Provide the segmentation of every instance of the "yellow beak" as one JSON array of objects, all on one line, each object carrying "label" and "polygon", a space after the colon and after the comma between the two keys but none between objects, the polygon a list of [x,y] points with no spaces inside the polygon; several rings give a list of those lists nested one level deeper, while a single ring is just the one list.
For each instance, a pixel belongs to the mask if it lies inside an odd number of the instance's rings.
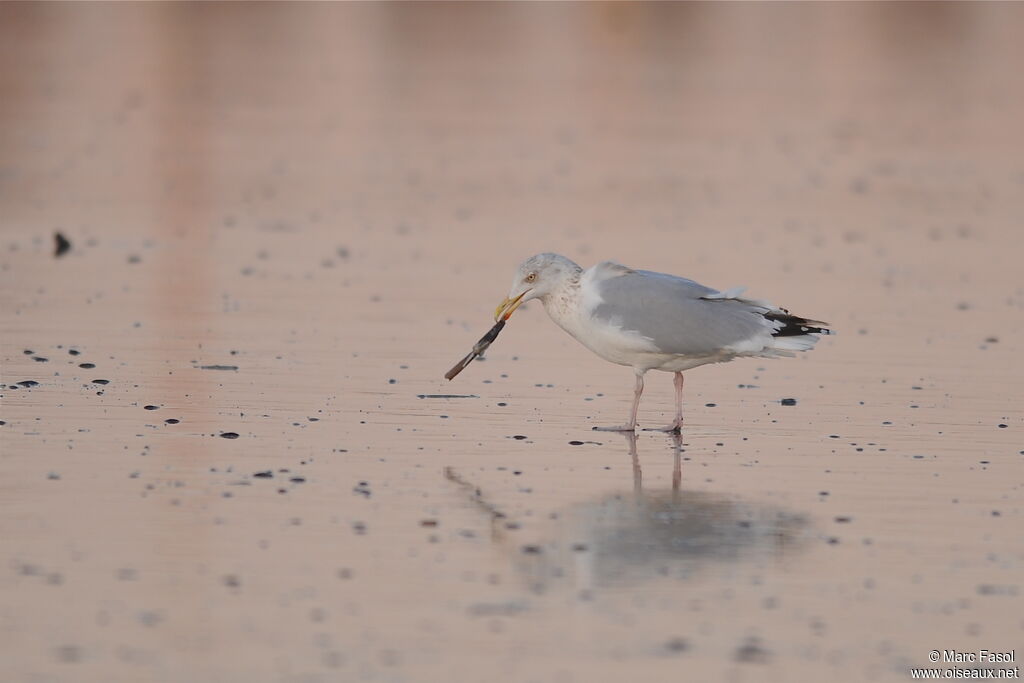
[{"label": "yellow beak", "polygon": [[508,320],[512,314],[522,303],[526,292],[524,292],[514,299],[505,298],[495,311],[495,321],[504,320]]}]

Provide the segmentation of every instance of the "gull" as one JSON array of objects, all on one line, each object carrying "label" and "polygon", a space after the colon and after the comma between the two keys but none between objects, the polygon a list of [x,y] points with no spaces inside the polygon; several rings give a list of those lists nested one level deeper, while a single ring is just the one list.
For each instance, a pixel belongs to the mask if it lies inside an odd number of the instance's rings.
[{"label": "gull", "polygon": [[601,262],[586,270],[562,255],[546,252],[527,259],[518,267],[509,294],[495,311],[495,321],[506,321],[522,303],[539,298],[550,318],[565,331],[604,360],[633,368],[635,376],[634,400],[627,424],[594,430],[634,432],[646,371],[657,370],[674,373],[676,413],[674,421],[659,431],[680,432],[682,428],[683,372],[702,365],[725,362],[740,357],[780,357],[811,349],[822,334],[830,334],[827,323],[796,316],[765,301],[741,297],[744,287],[718,291],[688,279],[666,274],[629,268],[612,261]]}]

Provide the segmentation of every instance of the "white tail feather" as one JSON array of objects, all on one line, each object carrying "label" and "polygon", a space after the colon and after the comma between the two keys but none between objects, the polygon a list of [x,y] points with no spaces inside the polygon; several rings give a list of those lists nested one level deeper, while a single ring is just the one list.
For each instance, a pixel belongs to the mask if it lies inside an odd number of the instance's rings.
[{"label": "white tail feather", "polygon": [[773,342],[769,349],[785,351],[806,351],[811,349],[819,341],[819,337],[810,334],[806,335],[800,335],[773,337]]}]

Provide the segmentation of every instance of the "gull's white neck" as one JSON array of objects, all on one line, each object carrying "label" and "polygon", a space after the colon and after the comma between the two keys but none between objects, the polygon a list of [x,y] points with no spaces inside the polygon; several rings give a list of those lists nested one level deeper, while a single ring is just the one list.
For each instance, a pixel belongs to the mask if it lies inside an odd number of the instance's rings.
[{"label": "gull's white neck", "polygon": [[[648,352],[652,350],[649,341],[635,333],[624,333],[617,325],[597,321],[590,315],[595,306],[601,303],[594,280],[607,275],[608,265],[600,264],[588,270],[578,272],[571,276],[557,289],[542,300],[549,317],[565,331],[600,357],[617,364],[638,367],[636,352]],[[626,269],[617,266],[621,271]]]},{"label": "gull's white neck", "polygon": [[551,319],[563,329],[577,339],[581,339],[580,318],[582,305],[579,273],[572,277],[567,277],[561,287],[541,299],[545,309]]}]

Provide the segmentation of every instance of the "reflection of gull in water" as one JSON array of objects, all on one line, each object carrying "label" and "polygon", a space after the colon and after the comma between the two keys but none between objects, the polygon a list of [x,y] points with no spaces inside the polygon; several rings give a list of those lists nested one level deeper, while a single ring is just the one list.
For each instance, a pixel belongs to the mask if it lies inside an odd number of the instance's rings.
[{"label": "reflection of gull in water", "polygon": [[561,540],[547,546],[552,552],[537,555],[521,567],[533,578],[533,587],[543,590],[552,578],[570,575],[577,590],[632,584],[662,576],[689,578],[708,564],[753,561],[766,557],[778,557],[795,546],[806,521],[799,516],[774,508],[715,493],[681,489],[681,439],[676,435],[671,490],[651,492],[643,490],[635,433],[625,433],[633,464],[634,487],[632,492],[611,494],[594,501],[577,504],[562,512]]}]

